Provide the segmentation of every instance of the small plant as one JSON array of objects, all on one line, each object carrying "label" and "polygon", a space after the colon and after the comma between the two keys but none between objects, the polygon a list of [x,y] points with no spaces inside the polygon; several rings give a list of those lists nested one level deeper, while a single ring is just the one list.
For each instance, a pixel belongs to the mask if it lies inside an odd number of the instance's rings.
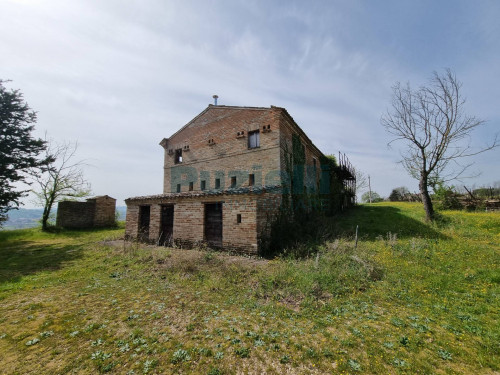
[{"label": "small plant", "polygon": [[91,354],[91,359],[97,361],[103,361],[111,357],[111,354],[110,354],[99,350]]},{"label": "small plant", "polygon": [[248,348],[240,347],[235,349],[235,353],[238,357],[243,358],[248,358],[250,355],[250,351]]},{"label": "small plant", "polygon": [[223,359],[224,355],[224,353],[220,351],[219,351],[215,353],[214,358],[214,359],[219,360]]},{"label": "small plant", "polygon": [[280,363],[285,364],[290,363],[291,359],[292,358],[288,355],[283,355],[280,359]]},{"label": "small plant", "polygon": [[41,333],[40,332],[40,337],[45,338],[49,337],[54,335],[54,332],[52,331],[45,331]]},{"label": "small plant", "polygon": [[189,354],[186,350],[180,349],[179,348],[176,352],[175,351],[171,360],[172,363],[175,364],[188,361],[192,359],[191,358]]},{"label": "small plant", "polygon": [[452,354],[449,352],[445,350],[440,348],[439,350],[438,348],[438,355],[441,359],[446,360],[451,360],[452,358]]},{"label": "small plant", "polygon": [[391,318],[391,324],[392,324],[397,327],[403,327],[404,325],[404,321],[399,318],[395,317],[393,318]]},{"label": "small plant", "polygon": [[263,340],[259,339],[258,339],[254,341],[254,346],[259,347],[265,345],[265,342]]},{"label": "small plant", "polygon": [[143,372],[144,374],[148,374],[150,370],[151,370],[157,366],[158,362],[156,359],[151,359],[153,360],[146,360],[144,363],[143,368]]},{"label": "small plant", "polygon": [[33,339],[28,341],[27,341],[25,345],[28,346],[32,346],[38,343],[39,341],[40,343],[40,339],[36,338]]},{"label": "small plant", "polygon": [[223,374],[222,371],[217,368],[212,367],[207,374],[208,375],[221,375]]},{"label": "small plant", "polygon": [[91,342],[91,346],[93,347],[103,345],[104,343],[104,341],[100,338],[99,338],[96,340]]},{"label": "small plant", "polygon": [[361,371],[361,365],[356,360],[350,359],[349,359],[347,363],[354,371]]},{"label": "small plant", "polygon": [[214,256],[213,252],[209,251],[204,254],[204,261],[208,263],[209,262],[214,259],[215,256]]},{"label": "small plant", "polygon": [[406,336],[402,336],[399,341],[403,346],[407,346],[408,345],[410,341],[408,337]]},{"label": "small plant", "polygon": [[397,358],[396,357],[393,361],[393,364],[398,367],[405,367],[407,366],[407,362],[401,359]]}]

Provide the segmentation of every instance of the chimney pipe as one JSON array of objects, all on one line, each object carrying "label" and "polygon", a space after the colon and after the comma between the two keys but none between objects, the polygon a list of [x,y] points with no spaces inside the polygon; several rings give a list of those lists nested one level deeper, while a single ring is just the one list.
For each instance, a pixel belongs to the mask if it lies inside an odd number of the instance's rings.
[{"label": "chimney pipe", "polygon": [[217,106],[217,103],[218,95],[213,95],[214,103],[215,106]]}]

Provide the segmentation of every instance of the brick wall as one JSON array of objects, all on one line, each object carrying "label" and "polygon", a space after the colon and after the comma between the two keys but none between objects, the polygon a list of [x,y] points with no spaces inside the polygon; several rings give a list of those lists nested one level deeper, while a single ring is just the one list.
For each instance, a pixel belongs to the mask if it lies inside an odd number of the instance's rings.
[{"label": "brick wall", "polygon": [[58,203],[56,225],[61,227],[72,228],[87,228],[93,226],[93,220],[95,212],[95,202],[91,201],[82,202],[68,201],[63,201]]},{"label": "brick wall", "polygon": [[[273,217],[280,203],[281,194],[269,193],[262,194],[233,194],[212,196],[165,198],[137,200],[127,200],[127,214],[126,237],[133,239],[137,237],[139,218],[139,206],[148,204],[151,208],[149,239],[153,243],[157,242],[160,235],[160,208],[162,204],[174,204],[174,218],[173,237],[176,242],[188,247],[201,243],[204,239],[204,208],[206,203],[223,202],[222,216],[223,224],[222,229],[223,249],[255,254],[258,252],[258,242],[261,231],[267,229],[267,220]],[[237,222],[237,216],[241,214],[241,223]]]},{"label": "brick wall", "polygon": [[59,226],[69,228],[80,228],[101,227],[112,226],[115,222],[116,199],[106,196],[101,196],[99,197],[91,198],[84,202],[68,201],[63,201],[58,203],[58,208],[56,221],[56,225]]},{"label": "brick wall", "polygon": [[[181,191],[189,191],[189,182],[193,182],[193,191],[200,191],[200,180],[206,180],[206,190],[215,188],[215,178],[221,179],[221,188],[229,187],[233,176],[237,176],[237,186],[248,186],[249,174],[255,174],[255,185],[274,185],[280,182],[276,172],[280,170],[279,153],[279,124],[280,110],[273,108],[240,108],[217,106],[211,106],[185,127],[175,134],[163,144],[165,149],[164,164],[164,193],[176,192],[177,183],[181,183]],[[248,149],[248,132],[259,130],[260,148]],[[175,149],[182,149],[183,160],[181,164],[175,164]],[[270,125],[269,130],[263,131],[263,125]],[[189,146],[189,151],[185,151],[185,146]],[[209,140],[213,140],[213,144],[209,144]],[[243,133],[238,137],[238,132]]]},{"label": "brick wall", "polygon": [[93,227],[105,227],[114,225],[115,221],[116,203],[116,199],[110,197],[106,195],[94,198],[93,199],[95,202],[95,212],[93,222]]},{"label": "brick wall", "polygon": [[[301,142],[304,146],[305,150],[304,181],[304,185],[308,187],[308,189],[317,189],[319,185],[321,173],[321,166],[320,166],[322,154],[314,145],[310,139],[305,134],[295,123],[291,117],[287,113],[283,112],[279,122],[280,136],[280,164],[283,171],[288,173],[286,170],[286,164],[285,160],[286,154],[292,152],[292,135],[295,134],[299,136]],[[313,167],[316,162],[316,168]]]}]

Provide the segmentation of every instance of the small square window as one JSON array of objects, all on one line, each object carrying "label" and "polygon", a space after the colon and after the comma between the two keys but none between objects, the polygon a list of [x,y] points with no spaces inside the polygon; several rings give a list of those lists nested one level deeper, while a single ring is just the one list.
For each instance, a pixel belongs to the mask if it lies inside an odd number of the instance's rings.
[{"label": "small square window", "polygon": [[180,193],[181,191],[181,184],[177,184],[177,193]]},{"label": "small square window", "polygon": [[237,181],[236,176],[232,176],[234,177],[231,177],[231,188],[235,188],[236,186]]},{"label": "small square window", "polygon": [[242,220],[241,214],[237,214],[237,223],[240,224],[241,222],[241,218]]},{"label": "small square window", "polygon": [[189,191],[193,191],[194,184],[195,183],[191,182],[189,184]]},{"label": "small square window", "polygon": [[249,174],[249,186],[254,186],[255,182],[255,175],[253,174]]},{"label": "small square window", "polygon": [[200,184],[200,189],[202,190],[206,190],[206,181],[204,180],[202,180]]},{"label": "small square window", "polygon": [[260,135],[259,130],[255,130],[257,131],[252,131],[248,133],[248,147],[249,149],[256,148],[260,147]]},{"label": "small square window", "polygon": [[220,179],[218,178],[216,179],[215,180],[215,189],[220,189]]},{"label": "small square window", "polygon": [[175,164],[177,164],[182,163],[183,159],[182,156],[182,149],[179,149],[175,150]]}]

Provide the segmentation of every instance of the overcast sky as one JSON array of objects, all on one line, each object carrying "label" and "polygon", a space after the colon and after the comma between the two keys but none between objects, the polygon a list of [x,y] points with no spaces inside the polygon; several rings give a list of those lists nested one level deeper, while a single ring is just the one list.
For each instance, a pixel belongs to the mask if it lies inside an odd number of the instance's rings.
[{"label": "overcast sky", "polygon": [[[467,98],[467,112],[487,120],[486,126],[474,136],[477,145],[485,144],[500,128],[500,1],[435,1],[369,1],[246,1],[87,0],[83,1],[1,0],[0,5],[0,78],[13,80],[6,86],[21,89],[29,105],[38,112],[37,136],[46,133],[57,141],[79,141],[78,156],[89,164],[85,171],[96,195],[108,194],[118,199],[119,206],[126,197],[162,193],[163,149],[158,144],[163,137],[168,137],[212,103],[212,94],[219,94],[219,104],[266,107],[272,105],[284,107],[325,155],[345,152],[356,167],[371,176],[372,190],[387,197],[393,187],[404,186],[417,191],[417,182],[411,179],[399,164],[399,146],[387,147],[389,137],[380,124],[380,118],[390,105],[391,87],[396,81],[409,82],[415,87],[427,82],[434,70],[441,72],[447,67],[452,68],[463,85],[463,92]],[[465,184],[487,185],[500,180],[500,153],[499,148],[476,158],[471,172],[482,172],[481,176]]]}]

